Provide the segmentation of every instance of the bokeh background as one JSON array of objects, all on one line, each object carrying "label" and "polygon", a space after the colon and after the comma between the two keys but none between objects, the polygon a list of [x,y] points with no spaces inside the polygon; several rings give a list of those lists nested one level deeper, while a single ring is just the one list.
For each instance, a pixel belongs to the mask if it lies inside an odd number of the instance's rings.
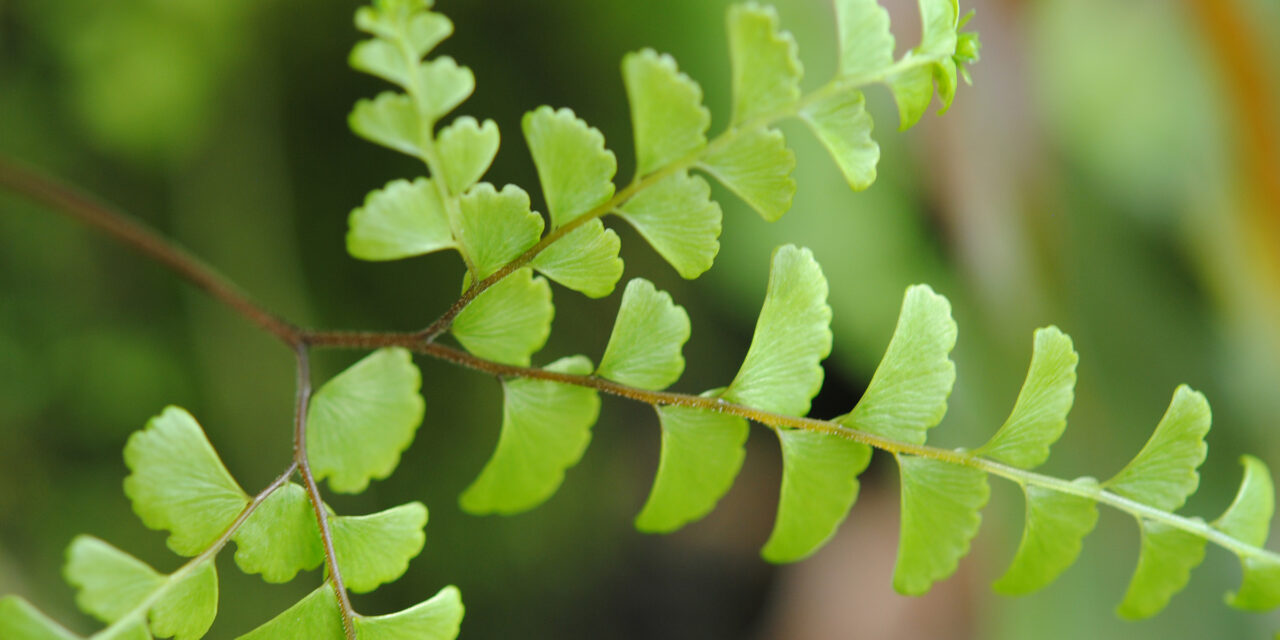
[{"label": "bokeh background", "polygon": [[[883,88],[868,92],[883,152],[878,183],[864,193],[851,193],[821,147],[798,125],[783,127],[799,157],[795,206],[779,223],[768,224],[722,190],[726,219],[717,266],[696,282],[681,281],[628,227],[620,226],[628,275],[649,277],[689,309],[694,328],[682,390],[694,392],[728,382],[744,354],[764,289],[771,247],[788,241],[811,247],[829,275],[836,341],[814,415],[830,417],[850,409],[880,359],[907,284],[926,281],[952,300],[960,329],[952,409],[931,440],[949,446],[978,445],[1001,423],[1016,395],[1036,327],[1055,323],[1073,336],[1082,359],[1072,422],[1044,470],[1060,476],[1110,476],[1142,445],[1180,381],[1208,393],[1216,414],[1201,489],[1183,511],[1212,519],[1229,503],[1245,452],[1280,467],[1280,161],[1280,5],[1272,0],[973,0],[984,56],[950,113],[899,134],[892,102]],[[1252,638],[1280,629],[1280,616],[1239,613],[1220,603],[1240,577],[1236,559],[1213,546],[1186,590],[1155,620],[1127,623],[1112,615],[1137,558],[1138,536],[1132,519],[1106,508],[1078,563],[1043,593],[1012,600],[990,592],[1017,544],[1023,507],[1017,488],[995,479],[983,530],[958,574],[921,599],[900,597],[889,586],[897,534],[897,478],[892,461],[878,456],[864,478],[864,493],[833,543],[803,564],[774,568],[757,557],[772,523],[781,469],[772,434],[755,429],[738,483],[711,516],[671,536],[650,537],[631,528],[656,469],[659,431],[648,408],[607,399],[591,447],[555,497],[534,512],[507,518],[466,516],[455,504],[497,441],[501,392],[493,379],[423,360],[429,416],[396,474],[359,497],[332,497],[339,512],[366,513],[417,498],[431,507],[427,547],[402,580],[354,601],[365,614],[395,611],[455,582],[468,604],[463,638],[830,640],[852,638]],[[423,172],[412,160],[358,140],[344,125],[350,105],[384,87],[346,67],[355,3],[275,0],[0,0],[0,152],[82,186],[178,239],[275,310],[312,327],[410,330],[443,311],[457,291],[462,268],[452,253],[384,265],[354,261],[342,249],[346,215],[372,187]],[[93,628],[59,577],[63,548],[80,531],[102,537],[167,571],[179,563],[133,516],[121,491],[123,441],[168,403],[195,413],[241,484],[254,492],[288,463],[293,376],[290,352],[164,271],[54,213],[0,193],[0,593],[19,593],[82,632]],[[718,123],[729,109],[723,0],[445,0],[458,32],[439,49],[475,69],[479,87],[461,112],[495,119],[506,136],[489,181],[538,184],[518,130],[520,114],[538,105],[570,106],[605,133],[626,177],[634,166],[619,58],[642,45],[672,53],[702,86]],[[226,552],[220,560],[224,605],[210,637],[231,638],[274,615],[319,583],[316,571],[279,586],[238,574]],[[554,335],[536,361],[603,350],[621,292],[597,302],[558,287]],[[834,70],[833,20],[828,0],[776,0],[784,23],[798,38],[810,88]],[[901,51],[919,37],[914,2],[888,0]],[[320,355],[318,381],[353,361],[355,354]]]}]

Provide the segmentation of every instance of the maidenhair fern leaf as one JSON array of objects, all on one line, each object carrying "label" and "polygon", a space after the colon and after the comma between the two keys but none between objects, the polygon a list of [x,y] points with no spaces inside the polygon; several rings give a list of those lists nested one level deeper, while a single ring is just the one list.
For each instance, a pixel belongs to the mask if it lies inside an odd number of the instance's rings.
[{"label": "maidenhair fern leaf", "polygon": [[865,107],[865,99],[861,91],[845,91],[813,102],[805,106],[800,113],[802,119],[814,132],[833,157],[851,188],[858,190],[866,189],[875,181],[877,164],[880,156],[879,146],[871,136],[873,122]]},{"label": "maidenhair fern leaf", "polygon": [[659,466],[649,498],[636,518],[635,524],[638,530],[653,533],[669,533],[708,514],[730,488],[741,467],[745,454],[744,447],[749,429],[747,421],[736,416],[685,407],[667,406],[657,408],[662,430],[662,440]]},{"label": "maidenhair fern leaf", "polygon": [[626,287],[612,333],[596,373],[602,377],[630,386],[655,390],[666,388],[679,378],[685,367],[682,349],[690,334],[690,322],[685,310],[673,302],[669,294],[658,290],[647,280],[637,278],[630,281]]},{"label": "maidenhair fern leaf", "polygon": [[145,563],[99,539],[84,534],[75,538],[68,548],[64,576],[68,583],[77,588],[76,602],[79,608],[106,623],[112,623],[129,614],[165,583],[165,578]]},{"label": "maidenhair fern leaf", "polygon": [[355,16],[355,24],[358,29],[391,41],[404,42],[418,58],[424,56],[438,44],[453,33],[453,24],[444,15],[424,10],[430,7],[431,3],[414,0],[407,2],[379,2],[357,9]]},{"label": "maidenhair fern leaf", "polygon": [[899,115],[899,130],[904,131],[915,125],[923,116],[928,108],[933,96],[933,76],[931,68],[926,66],[917,66],[905,70],[889,78],[888,83],[897,104]]},{"label": "maidenhair fern leaf", "polygon": [[835,4],[840,50],[839,72],[841,76],[859,77],[876,73],[892,65],[895,41],[889,27],[889,13],[874,0],[836,0]]},{"label": "maidenhair fern leaf", "polygon": [[803,72],[795,40],[789,32],[779,30],[779,21],[775,8],[750,3],[731,6],[728,12],[728,33],[732,67],[733,107],[732,124],[740,124],[754,119],[773,115],[798,101],[800,97],[800,82]]},{"label": "maidenhair fern leaf", "polygon": [[441,177],[452,194],[460,194],[480,179],[489,168],[498,150],[500,142],[499,129],[494,121],[486,119],[482,124],[469,115],[458,118],[438,133],[436,147],[440,160]]},{"label": "maidenhair fern leaf", "polygon": [[237,546],[234,558],[237,565],[244,573],[262,575],[263,580],[270,583],[281,583],[291,581],[299,571],[316,569],[324,560],[324,551],[316,518],[305,489],[295,483],[286,483],[265,499],[245,521],[232,537]]},{"label": "maidenhair fern leaf", "polygon": [[733,402],[782,414],[800,416],[808,413],[811,400],[820,389],[824,375],[820,362],[830,353],[832,342],[830,327],[831,310],[827,303],[828,285],[820,267],[809,250],[785,244],[774,251],[765,299],[748,352],[736,377],[723,393],[723,397]]},{"label": "maidenhair fern leaf", "polygon": [[1211,426],[1211,414],[1208,402],[1203,395],[1182,384],[1176,390],[1168,408],[1151,437],[1138,454],[1118,473],[1102,485],[1113,492],[1136,501],[1166,511],[1177,510],[1200,483],[1197,469],[1208,454],[1204,438]]},{"label": "maidenhair fern leaf", "polygon": [[421,552],[425,542],[424,528],[428,518],[427,508],[417,501],[377,513],[363,516],[340,516],[331,519],[335,553],[347,588],[356,593],[368,593],[382,584],[392,582],[404,574],[410,560]]},{"label": "maidenhair fern leaf", "polygon": [[349,218],[349,230],[346,237],[347,250],[354,257],[365,260],[394,260],[456,247],[444,205],[435,186],[430,179],[420,178],[411,183],[405,180],[394,181],[368,195],[363,206],[352,211]]},{"label": "maidenhair fern leaf", "polygon": [[150,615],[151,629],[155,636],[162,638],[172,637],[176,640],[197,640],[203,637],[212,625],[217,614],[218,596],[218,580],[216,570],[212,560],[203,562],[184,577],[176,582],[155,602]]},{"label": "maidenhair fern leaf", "polygon": [[977,533],[981,520],[980,510],[988,501],[989,491],[986,474],[982,470],[935,460],[899,454],[897,458],[901,476],[901,532],[893,582],[895,590],[907,595],[920,595],[926,593],[934,582],[949,576],[956,570],[959,560],[967,554],[973,537]]},{"label": "maidenhair fern leaf", "polygon": [[783,475],[776,522],[770,538],[762,550],[762,557],[775,563],[796,561],[807,557],[829,540],[848,513],[857,497],[859,486],[857,477],[870,462],[871,449],[866,445],[829,434],[784,428],[777,431],[781,444],[783,464]]},{"label": "maidenhair fern leaf", "polygon": [[702,104],[703,97],[701,87],[694,81],[678,70],[675,60],[667,54],[658,54],[650,48],[628,54],[623,58],[622,72],[631,110],[637,158],[637,175],[644,175],[698,151],[706,145],[706,133],[711,121],[710,111]]},{"label": "maidenhair fern leaf", "polygon": [[616,213],[632,225],[681,276],[687,279],[697,278],[711,267],[719,248],[718,238],[721,232],[722,216],[720,205],[710,198],[710,187],[703,178],[682,171],[666,177],[629,199]]},{"label": "maidenhair fern leaf", "polygon": [[407,95],[388,91],[381,93],[373,99],[362,99],[357,102],[348,118],[348,124],[352,131],[369,141],[414,157],[423,157],[423,151],[420,146],[422,138],[422,127],[413,102]]},{"label": "maidenhair fern leaf", "polygon": [[522,120],[523,131],[537,169],[542,190],[548,207],[553,230],[605,203],[614,193],[613,177],[616,172],[616,158],[605,146],[603,135],[580,119],[569,109],[555,110],[544,106],[526,114]]},{"label": "maidenhair fern leaf", "polygon": [[384,348],[370,354],[324,384],[312,397],[307,426],[307,450],[312,470],[318,480],[328,478],[330,488],[341,493],[359,493],[367,487],[370,480],[387,478],[399,463],[401,452],[408,447],[423,419],[425,404],[420,392],[421,376],[408,351],[402,348]]},{"label": "maidenhair fern leaf", "polygon": [[[933,95],[933,86],[936,81],[941,104],[940,114],[949,108],[955,91],[958,66],[955,60],[959,38],[958,31],[960,24],[957,0],[918,0],[922,21],[922,43],[908,53],[907,60],[924,59],[930,61],[925,64],[911,67],[889,79],[888,84],[898,104],[901,130],[905,130],[915,124],[927,109]],[[968,49],[972,49],[973,60],[977,58],[977,38],[971,38],[966,41],[966,62]]]},{"label": "maidenhair fern leaf", "polygon": [[1191,570],[1198,566],[1204,557],[1206,542],[1204,538],[1161,523],[1140,519],[1139,523],[1142,530],[1142,541],[1138,564],[1123,600],[1116,610],[1118,615],[1127,619],[1141,619],[1155,615],[1167,605],[1172,596],[1182,589],[1189,580]]},{"label": "maidenhair fern leaf", "polygon": [[[599,394],[593,389],[534,379],[504,380],[504,401],[501,433],[494,453],[476,480],[463,493],[460,500],[462,508],[474,514],[500,513],[509,514],[533,508],[550,497],[563,481],[565,470],[577,463],[586,449],[600,406]],[[590,374],[594,369],[590,361],[581,355],[561,359],[545,367],[549,371],[581,375]]]},{"label": "maidenhair fern leaf", "polygon": [[459,313],[451,327],[454,336],[468,351],[480,357],[512,365],[529,366],[531,355],[542,348],[548,338],[554,311],[552,303],[550,286],[544,278],[535,278],[531,269],[522,267],[481,293]]},{"label": "maidenhair fern leaf", "polygon": [[946,413],[947,400],[955,380],[955,365],[948,357],[956,341],[957,329],[950,313],[950,303],[926,285],[914,285],[907,290],[895,331],[884,356],[865,392],[852,412],[834,420],[855,429],[914,444],[925,443],[927,429],[937,425]]},{"label": "maidenhair fern leaf", "polygon": [[[1006,595],[1021,595],[1031,593],[1048,585],[1073,563],[1082,549],[1083,538],[1094,529],[1098,516],[1097,506],[1093,500],[1032,485],[1027,485],[1022,488],[1026,499],[1026,514],[1023,536],[1011,565],[1004,575],[993,584],[995,590]],[[1091,479],[1081,479],[1074,482],[1096,489],[1098,483]]]},{"label": "maidenhair fern leaf", "polygon": [[393,42],[376,38],[359,42],[353,48],[348,59],[350,66],[354,69],[386,80],[403,88],[411,87],[416,67]]},{"label": "maidenhair fern leaf", "polygon": [[471,275],[474,280],[486,278],[536,244],[542,232],[544,224],[541,216],[531,210],[529,196],[524,190],[514,185],[507,185],[499,192],[490,183],[479,183],[459,199],[461,213],[459,241],[477,272]]},{"label": "maidenhair fern leaf", "polygon": [[16,640],[79,640],[79,636],[72,633],[41,612],[25,600],[17,596],[7,596],[0,599],[0,637]]},{"label": "maidenhair fern leaf", "polygon": [[208,548],[226,529],[249,503],[249,498],[226,470],[195,419],[183,409],[171,406],[149,421],[146,427],[129,438],[124,450],[125,462],[132,472],[124,481],[124,491],[131,501],[135,512],[148,527],[170,531],[167,546],[177,554],[193,557]]},{"label": "maidenhair fern leaf", "polygon": [[152,640],[152,636],[144,622],[140,620],[134,622],[125,624],[104,630],[91,636],[91,640]]},{"label": "maidenhair fern leaf", "polygon": [[422,63],[416,71],[418,92],[414,94],[418,115],[423,121],[424,129],[428,130],[435,122],[458,106],[474,92],[475,82],[474,75],[468,67],[458,65],[451,57],[444,56]]},{"label": "maidenhair fern leaf", "polygon": [[430,599],[403,611],[381,616],[360,616],[355,619],[355,627],[360,640],[453,640],[458,636],[464,610],[458,588],[449,585]]},{"label": "maidenhair fern leaf", "polygon": [[600,219],[593,219],[574,229],[539,253],[532,263],[536,270],[559,283],[593,298],[599,298],[611,294],[623,272],[624,265],[619,253],[621,242],[613,230],[604,228]]},{"label": "maidenhair fern leaf", "polygon": [[345,640],[342,617],[333,587],[326,582],[271,620],[248,633],[240,636],[239,640]]},{"label": "maidenhair fern leaf", "polygon": [[[1275,492],[1271,476],[1265,464],[1253,456],[1242,456],[1241,463],[1245,466],[1244,477],[1234,500],[1222,516],[1211,524],[1214,528],[1246,544],[1261,548],[1266,541],[1275,507]],[[1241,588],[1235,593],[1227,595],[1227,603],[1237,608],[1260,611],[1280,606],[1280,564],[1268,557],[1248,555],[1240,558],[1244,574]]]},{"label": "maidenhair fern leaf", "polygon": [[786,146],[783,134],[775,129],[753,129],[736,135],[725,146],[708,150],[698,166],[716,178],[769,221],[776,221],[790,209],[796,186],[790,174],[796,165],[795,154]]},{"label": "maidenhair fern leaf", "polygon": [[1066,426],[1067,415],[1073,403],[1078,355],[1074,350],[1071,339],[1054,326],[1035,331],[1033,353],[1028,373],[1011,414],[1004,424],[991,439],[973,453],[1026,469],[1034,468],[1048,460],[1050,446],[1060,437]]}]

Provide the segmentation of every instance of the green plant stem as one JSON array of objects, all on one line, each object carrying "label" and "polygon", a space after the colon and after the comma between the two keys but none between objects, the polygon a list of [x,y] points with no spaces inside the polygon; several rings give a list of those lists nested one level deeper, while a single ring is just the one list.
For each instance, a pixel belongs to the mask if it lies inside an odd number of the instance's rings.
[{"label": "green plant stem", "polygon": [[150,610],[174,585],[178,584],[206,562],[210,562],[220,552],[249,517],[268,497],[287,482],[297,468],[295,463],[290,466],[270,484],[253,497],[236,518],[211,546],[167,576],[163,584],[127,613],[95,635],[107,635],[108,632],[121,630],[128,624],[145,623],[147,614]]},{"label": "green plant stem", "polygon": [[332,530],[320,491],[310,468],[306,444],[307,418],[311,393],[311,378],[309,352],[305,344],[298,344],[295,348],[297,364],[297,390],[295,406],[294,435],[294,454],[293,465],[297,468],[302,479],[318,525],[325,556],[325,562],[329,575],[329,580],[338,602],[346,640],[357,640],[353,621],[355,614],[341,574],[333,541]]}]

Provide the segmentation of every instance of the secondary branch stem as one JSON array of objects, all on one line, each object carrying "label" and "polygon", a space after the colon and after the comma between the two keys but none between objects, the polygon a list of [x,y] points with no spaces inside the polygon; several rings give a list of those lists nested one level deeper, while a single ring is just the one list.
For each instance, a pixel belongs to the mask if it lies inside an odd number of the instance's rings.
[{"label": "secondary branch stem", "polygon": [[323,500],[309,464],[306,445],[307,417],[311,393],[311,379],[309,353],[305,344],[300,344],[295,347],[297,359],[297,393],[295,406],[294,463],[298,469],[316,518],[324,549],[325,561],[331,583],[339,605],[346,640],[357,640],[353,622],[355,614],[344,584],[333,541],[333,534]]}]

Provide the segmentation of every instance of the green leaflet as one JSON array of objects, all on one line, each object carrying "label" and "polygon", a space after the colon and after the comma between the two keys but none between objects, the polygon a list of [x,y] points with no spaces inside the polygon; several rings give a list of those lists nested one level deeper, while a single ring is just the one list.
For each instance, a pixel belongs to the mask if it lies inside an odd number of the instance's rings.
[{"label": "green leaflet", "polygon": [[359,615],[355,620],[355,627],[361,640],[452,640],[458,636],[464,610],[458,589],[453,586],[447,586],[430,599],[403,611],[388,615],[368,617]]},{"label": "green leaflet", "polygon": [[621,242],[613,230],[604,228],[600,219],[593,219],[571,231],[538,254],[532,262],[533,267],[543,274],[561,284],[593,298],[599,298],[611,294],[623,272],[624,265],[619,253]]},{"label": "green leaflet", "polygon": [[933,97],[933,76],[931,67],[923,66],[910,68],[889,78],[887,82],[897,104],[900,122],[899,131],[904,131],[915,125],[923,117]]},{"label": "green leaflet", "polygon": [[348,59],[349,65],[355,70],[370,74],[402,87],[411,86],[413,68],[402,52],[391,42],[376,38],[358,42],[353,48]]},{"label": "green leaflet", "polygon": [[406,95],[388,91],[381,93],[373,99],[362,99],[358,100],[348,118],[348,124],[352,131],[369,141],[417,158],[423,157],[424,153],[419,145],[422,138],[422,127],[412,100]]},{"label": "green leaflet", "polygon": [[240,636],[239,640],[345,640],[342,619],[335,593],[330,583],[325,582],[301,600],[271,620],[248,633]]},{"label": "green leaflet", "polygon": [[669,533],[708,514],[719,500],[730,488],[741,467],[745,454],[743,446],[747,440],[749,427],[745,419],[725,414],[676,406],[665,406],[656,408],[662,428],[662,439],[660,461],[651,492],[635,523],[638,530],[651,533]]},{"label": "green leaflet", "polygon": [[1227,596],[1226,600],[1229,605],[1243,610],[1256,611],[1270,610],[1280,604],[1280,564],[1268,557],[1246,557],[1242,562],[1244,573],[1242,584],[1238,591]]},{"label": "green leaflet", "polygon": [[452,57],[445,56],[421,63],[417,70],[417,91],[413,95],[419,117],[422,119],[422,129],[429,132],[436,121],[457,107],[471,95],[475,86],[475,80],[472,71],[467,67],[458,65]]},{"label": "green leaflet", "polygon": [[72,633],[45,615],[25,600],[17,596],[6,596],[0,599],[0,637],[12,640],[78,640],[79,636]]},{"label": "green leaflet", "polygon": [[1206,543],[1205,539],[1160,523],[1139,519],[1139,525],[1142,531],[1142,542],[1138,564],[1123,600],[1116,610],[1120,617],[1132,620],[1145,618],[1155,615],[1167,605],[1171,597],[1183,588],[1189,580],[1190,572],[1203,560]]},{"label": "green leaflet", "polygon": [[[957,0],[918,0],[922,21],[922,43],[908,53],[906,59],[923,58],[933,61],[925,65],[913,67],[888,79],[889,86],[898,104],[900,119],[900,130],[905,130],[916,123],[927,109],[933,95],[933,84],[937,83],[942,105],[938,113],[944,113],[949,107],[954,95],[956,85],[957,65],[953,58],[956,54],[959,38],[957,31],[960,25]],[[975,61],[978,51],[976,38],[966,40],[966,55],[971,48]]]},{"label": "green leaflet", "polygon": [[629,199],[616,213],[634,226],[650,245],[686,279],[696,278],[709,269],[719,249],[718,238],[721,232],[722,212],[718,203],[710,199],[710,187],[703,178],[681,171],[666,177]]},{"label": "green leaflet", "polygon": [[702,104],[703,96],[701,86],[678,70],[675,60],[669,55],[657,53],[650,48],[625,55],[622,64],[622,72],[630,106],[637,157],[637,176],[642,176],[700,150],[706,145],[706,134],[711,118],[709,110]]},{"label": "green leaflet", "polygon": [[613,330],[596,374],[602,377],[630,386],[654,390],[664,389],[679,379],[686,365],[681,351],[690,334],[690,321],[685,310],[674,303],[668,293],[657,290],[648,280],[637,278],[629,282],[624,292]]},{"label": "green leaflet", "polygon": [[265,499],[246,520],[233,536],[237,549],[234,556],[237,566],[246,574],[261,574],[264,581],[271,583],[284,583],[292,580],[299,571],[316,569],[324,560],[324,551],[314,511],[302,486],[287,482]]},{"label": "green leaflet", "polygon": [[496,122],[486,119],[482,125],[472,116],[461,116],[440,131],[436,140],[436,147],[440,160],[441,177],[452,194],[460,194],[480,179],[490,166],[499,148],[500,136]]},{"label": "green leaflet", "polygon": [[532,354],[542,348],[548,338],[554,311],[551,299],[550,286],[544,278],[534,278],[531,268],[521,268],[496,283],[477,296],[455,319],[451,331],[460,344],[470,352],[480,357],[508,364],[528,366]]},{"label": "green leaflet", "polygon": [[934,582],[950,575],[956,570],[959,560],[966,554],[981,522],[980,510],[988,501],[989,489],[985,473],[980,470],[934,460],[896,454],[901,474],[901,532],[893,582],[895,590],[906,595],[920,595],[926,593]]},{"label": "green leaflet", "polygon": [[218,594],[218,581],[215,566],[211,560],[205,562],[185,577],[171,586],[167,592],[156,602],[151,611],[151,630],[158,638],[172,637],[176,640],[197,640],[203,637],[212,625],[217,614]]},{"label": "green leaflet", "polygon": [[366,6],[356,9],[355,24],[358,29],[385,39],[405,43],[419,59],[453,33],[453,25],[448,18],[440,14],[426,11],[431,6],[431,2],[411,0],[406,2],[375,2],[373,6]]},{"label": "green leaflet", "polygon": [[738,373],[722,395],[728,401],[782,414],[800,416],[808,413],[811,400],[821,388],[824,375],[820,362],[830,353],[832,342],[830,327],[831,310],[827,303],[828,285],[820,267],[809,250],[787,244],[774,251],[765,299],[748,352]]},{"label": "green leaflet", "polygon": [[[1098,515],[1096,503],[1090,499],[1033,486],[1023,485],[1026,502],[1026,514],[1023,536],[1011,565],[1004,575],[993,584],[994,590],[1007,595],[1022,595],[1031,593],[1048,585],[1074,562],[1081,550],[1083,538],[1096,526]],[[1091,479],[1079,479],[1074,483],[1096,488],[1098,483]]]},{"label": "green leaflet", "polygon": [[[477,515],[490,513],[511,514],[533,508],[551,496],[563,481],[564,472],[580,459],[590,439],[590,429],[597,419],[600,405],[598,393],[592,389],[533,379],[504,380],[504,397],[502,428],[495,452],[478,477],[461,495],[460,502],[463,509]],[[585,356],[573,356],[555,361],[545,368],[549,371],[587,376],[595,369]]]},{"label": "green leaflet", "polygon": [[[1263,462],[1252,456],[1242,456],[1241,462],[1244,467],[1244,477],[1237,494],[1231,505],[1211,526],[1246,544],[1262,548],[1268,536],[1271,519],[1274,513],[1274,486],[1269,471]],[[1227,601],[1231,606],[1247,610],[1264,611],[1280,605],[1280,563],[1265,557],[1244,556],[1240,558],[1244,575],[1241,588],[1236,593],[1228,594]]]},{"label": "green leaflet", "polygon": [[830,153],[842,172],[846,180],[854,190],[865,190],[875,181],[877,164],[880,156],[879,146],[871,137],[873,122],[865,107],[865,99],[861,91],[845,91],[813,102],[805,106],[800,113],[801,118],[813,131]]},{"label": "green leaflet", "polygon": [[1011,414],[999,431],[985,444],[973,453],[995,459],[1020,468],[1030,469],[1042,464],[1048,459],[1050,446],[1060,437],[1066,426],[1067,415],[1073,403],[1078,357],[1070,338],[1055,327],[1047,327],[1035,331],[1033,353],[1028,373]]},{"label": "green leaflet", "polygon": [[171,406],[149,421],[145,428],[130,437],[124,449],[124,460],[132,472],[124,481],[124,491],[131,501],[133,509],[147,527],[170,531],[167,546],[179,555],[194,556],[208,548],[226,529],[249,503],[249,498],[226,470],[194,418],[183,409]]},{"label": "green leaflet", "polygon": [[783,134],[775,129],[752,129],[737,134],[724,146],[707,152],[698,166],[721,182],[769,221],[775,221],[790,209],[796,186],[790,174],[796,165],[795,154],[786,146]]},{"label": "green leaflet", "polygon": [[580,119],[569,109],[554,110],[550,107],[544,106],[525,114],[522,120],[522,127],[539,176],[541,187],[548,207],[553,230],[605,203],[614,193],[613,177],[616,172],[616,160],[612,152],[605,148],[603,134]]},{"label": "green leaflet", "polygon": [[152,636],[143,621],[139,620],[131,623],[127,623],[114,629],[109,628],[99,632],[90,637],[90,640],[152,640]]},{"label": "green leaflet", "polygon": [[67,581],[78,589],[76,601],[79,607],[104,622],[113,623],[133,613],[160,589],[167,588],[150,606],[151,630],[159,637],[174,637],[178,640],[195,640],[203,636],[212,624],[217,611],[218,589],[216,570],[209,560],[180,577],[163,576],[141,561],[96,538],[81,535],[74,540],[67,550],[67,562],[64,572]]},{"label": "green leaflet", "polygon": [[460,243],[478,273],[472,274],[474,280],[484,279],[522,254],[538,242],[544,224],[541,215],[531,211],[529,195],[516,185],[507,185],[499,192],[490,183],[479,183],[459,199],[461,212],[460,229]]},{"label": "green leaflet", "polygon": [[955,51],[959,21],[958,0],[918,0],[922,21],[922,33],[921,44],[913,50],[914,54],[925,56],[951,56]]},{"label": "green leaflet", "polygon": [[1181,384],[1176,390],[1170,405],[1143,449],[1118,473],[1102,485],[1112,492],[1165,511],[1172,511],[1182,506],[1188,496],[1196,490],[1199,480],[1197,469],[1206,457],[1207,449],[1204,438],[1211,426],[1211,412],[1205,396]]},{"label": "green leaflet", "polygon": [[732,65],[733,109],[731,124],[740,124],[756,118],[770,116],[797,102],[800,97],[799,85],[803,72],[795,41],[789,32],[779,31],[778,16],[774,7],[749,3],[730,6],[727,19],[730,53]]},{"label": "green leaflet", "polygon": [[307,451],[311,466],[317,480],[328,478],[330,489],[342,493],[360,493],[367,487],[370,480],[386,478],[396,468],[402,451],[408,447],[423,419],[425,404],[420,392],[421,376],[408,351],[402,348],[384,348],[370,354],[324,384],[313,396],[308,414],[307,435]]},{"label": "green leaflet", "polygon": [[84,534],[76,537],[68,548],[64,576],[68,583],[77,588],[76,602],[79,608],[106,623],[112,623],[130,613],[165,583],[165,578],[145,563],[99,539]]},{"label": "green leaflet", "polygon": [[411,559],[420,553],[425,543],[424,528],[428,518],[427,508],[417,501],[377,513],[363,516],[340,516],[331,519],[335,552],[347,588],[356,593],[368,593],[382,584],[394,581],[404,574]]},{"label": "green leaflet", "polygon": [[770,538],[762,550],[762,556],[771,563],[792,562],[809,556],[829,540],[848,513],[857,497],[859,486],[857,477],[870,462],[871,449],[866,445],[832,435],[795,429],[777,429],[782,451],[783,475],[776,522]]},{"label": "green leaflet", "polygon": [[437,189],[430,179],[418,178],[411,183],[405,180],[392,181],[382,189],[371,192],[366,198],[364,205],[351,211],[346,242],[348,252],[354,257],[365,260],[393,260],[456,247],[445,210]]},{"label": "green leaflet", "polygon": [[836,0],[835,4],[840,48],[839,74],[843,76],[864,76],[876,73],[892,64],[895,41],[889,27],[889,14],[874,0]]},{"label": "green leaflet", "polygon": [[939,423],[946,413],[947,400],[955,380],[955,366],[948,356],[956,342],[957,328],[951,316],[949,302],[926,285],[914,285],[907,290],[895,331],[884,356],[864,394],[851,413],[834,420],[855,429],[914,444],[923,444],[926,439],[926,431]]}]

